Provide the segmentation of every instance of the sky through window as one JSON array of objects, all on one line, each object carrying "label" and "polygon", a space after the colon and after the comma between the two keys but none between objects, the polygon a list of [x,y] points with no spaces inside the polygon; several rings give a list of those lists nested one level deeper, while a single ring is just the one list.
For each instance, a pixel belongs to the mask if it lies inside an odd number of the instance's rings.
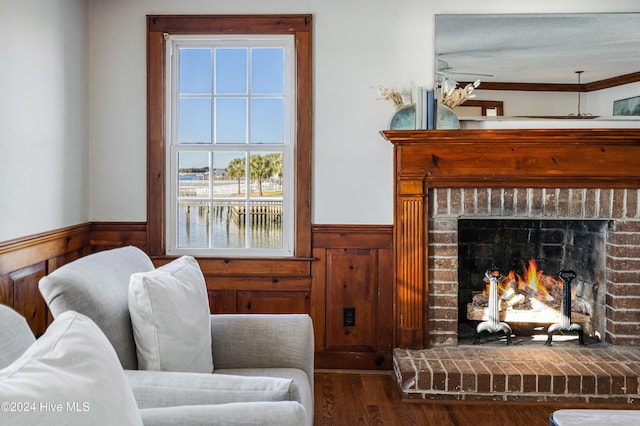
[{"label": "sky through window", "polygon": [[[178,142],[182,144],[280,144],[284,143],[284,116],[285,112],[284,85],[284,49],[279,47],[214,47],[180,47],[179,52],[179,67]],[[181,161],[182,167],[202,167],[196,156],[185,155]],[[219,155],[214,160],[214,167],[226,168],[227,156]]]}]

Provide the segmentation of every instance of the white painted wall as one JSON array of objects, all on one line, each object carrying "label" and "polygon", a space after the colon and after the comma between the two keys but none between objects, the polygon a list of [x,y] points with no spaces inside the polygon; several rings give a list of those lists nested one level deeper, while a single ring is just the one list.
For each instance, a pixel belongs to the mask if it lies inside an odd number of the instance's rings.
[{"label": "white painted wall", "polygon": [[3,41],[2,59],[0,59],[0,242],[84,222],[88,220],[88,113],[88,42],[88,4],[86,0],[0,0],[0,37]]},{"label": "white painted wall", "polygon": [[616,100],[625,99],[631,97],[640,96],[640,82],[629,84],[605,90],[590,92],[587,95],[587,104],[583,111],[588,112],[594,115],[609,116],[613,114],[613,102]]},{"label": "white painted wall", "polygon": [[[524,116],[539,115],[537,116],[567,115],[577,110],[577,95],[572,93],[554,92],[535,92],[480,90],[473,91],[476,95],[475,100],[500,100],[504,102],[504,116]],[[582,104],[583,108],[585,105],[585,97],[583,93]]]},{"label": "white painted wall", "polygon": [[414,85],[432,86],[433,52],[433,16],[437,13],[593,12],[640,11],[638,0],[621,0],[606,3],[598,0],[541,0],[534,2],[514,2],[510,0],[451,0],[447,2],[428,0],[233,0],[0,0],[0,28],[10,61],[3,60],[0,69],[0,204],[0,241],[88,221],[146,221],[146,14],[307,13],[314,14],[314,103],[313,222],[319,224],[392,224],[392,146],[378,135],[386,127],[394,111],[390,103],[377,99],[375,87],[381,84],[407,91]]},{"label": "white painted wall", "polygon": [[[635,0],[623,0],[605,3],[595,0],[516,2],[505,0],[451,0],[447,2],[418,0],[306,0],[283,0],[266,2],[258,0],[167,1],[151,0],[91,0],[91,164],[91,219],[146,221],[145,140],[145,15],[168,13],[312,13],[314,18],[314,103],[313,222],[319,224],[392,224],[392,147],[378,133],[386,128],[394,110],[389,102],[378,100],[375,88],[381,84],[407,91],[414,85],[432,86],[433,52],[433,15],[437,13],[640,11],[640,5]],[[570,98],[566,104],[573,108]]]}]

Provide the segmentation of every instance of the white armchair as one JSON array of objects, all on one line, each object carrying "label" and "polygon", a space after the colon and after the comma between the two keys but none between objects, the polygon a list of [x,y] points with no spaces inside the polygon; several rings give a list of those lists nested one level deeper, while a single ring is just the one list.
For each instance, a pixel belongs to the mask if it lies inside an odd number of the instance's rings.
[{"label": "white armchair", "polygon": [[[180,379],[178,374],[163,374],[154,381],[140,371],[141,383],[171,391],[161,400],[163,392],[150,392],[157,407],[147,408],[138,406],[129,385],[115,352],[104,335],[89,318],[72,311],[61,314],[40,339],[36,340],[23,317],[8,307],[0,304],[0,400],[3,404],[2,422],[18,426],[54,424],[76,425],[93,424],[111,424],[156,426],[185,424],[194,425],[224,424],[229,425],[299,425],[304,423],[306,415],[304,408],[295,401],[228,402],[229,398],[224,396],[225,387],[234,384],[232,379],[219,381],[219,389],[213,390],[204,385],[198,400],[179,388],[184,385],[197,390],[197,374]],[[276,388],[271,393],[283,392]],[[216,393],[223,397],[216,400]]]},{"label": "white armchair", "polygon": [[[213,362],[215,369],[212,374],[200,373],[171,373],[170,380],[165,372],[139,371],[136,348],[128,304],[128,288],[132,273],[153,271],[154,266],[149,257],[142,251],[134,247],[125,247],[96,253],[66,264],[40,280],[39,288],[55,318],[69,309],[90,317],[105,334],[115,349],[140,407],[160,409],[169,406],[232,403],[274,402],[282,399],[293,401],[301,406],[305,414],[302,424],[313,425],[313,382],[314,340],[312,323],[309,315],[211,315],[211,333]],[[261,403],[251,407],[261,412],[263,416],[277,415],[279,411]],[[277,396],[269,390],[281,385],[284,379],[290,383],[289,391],[284,396]],[[190,386],[189,374],[197,374],[199,385]],[[184,387],[177,391],[176,383],[185,383]],[[225,412],[233,411],[233,407],[224,407]],[[289,404],[283,404],[282,408],[287,412]],[[243,408],[239,415],[250,412]]]}]

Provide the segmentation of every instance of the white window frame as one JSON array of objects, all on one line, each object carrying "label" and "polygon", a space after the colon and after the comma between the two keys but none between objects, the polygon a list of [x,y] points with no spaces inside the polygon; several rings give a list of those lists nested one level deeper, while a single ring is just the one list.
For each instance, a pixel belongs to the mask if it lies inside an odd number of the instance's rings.
[{"label": "white window frame", "polygon": [[[166,41],[166,139],[169,147],[165,151],[166,159],[166,218],[166,251],[168,255],[190,255],[202,257],[294,257],[295,241],[295,178],[296,100],[295,83],[296,79],[295,60],[295,39],[293,35],[251,35],[169,35]],[[284,48],[284,128],[282,144],[235,144],[228,143],[217,144],[212,134],[212,144],[178,144],[178,71],[178,58],[173,53],[180,47],[279,47]],[[282,152],[283,184],[282,248],[178,248],[177,228],[178,224],[177,212],[178,194],[177,178],[178,174],[178,151],[223,152],[247,152],[247,164],[245,170],[249,170],[250,154],[262,152]],[[250,177],[248,171],[245,175],[246,198],[233,197],[233,201],[245,201],[249,199]],[[210,188],[209,202],[213,200],[213,188]],[[247,127],[250,122],[250,111],[247,111]],[[245,243],[248,244],[249,240],[246,232]],[[214,179],[210,179],[211,186]]]}]

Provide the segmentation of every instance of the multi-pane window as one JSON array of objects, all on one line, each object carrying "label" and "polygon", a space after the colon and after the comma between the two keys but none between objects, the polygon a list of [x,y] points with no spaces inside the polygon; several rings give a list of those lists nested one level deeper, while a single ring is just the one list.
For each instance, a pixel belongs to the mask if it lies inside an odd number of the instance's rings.
[{"label": "multi-pane window", "polygon": [[211,37],[171,36],[167,43],[168,98],[167,137],[171,145],[167,152],[167,218],[167,252],[171,254],[220,255],[283,256],[293,255],[294,220],[293,203],[294,176],[295,100],[293,36],[287,35],[262,37],[248,36]]}]

